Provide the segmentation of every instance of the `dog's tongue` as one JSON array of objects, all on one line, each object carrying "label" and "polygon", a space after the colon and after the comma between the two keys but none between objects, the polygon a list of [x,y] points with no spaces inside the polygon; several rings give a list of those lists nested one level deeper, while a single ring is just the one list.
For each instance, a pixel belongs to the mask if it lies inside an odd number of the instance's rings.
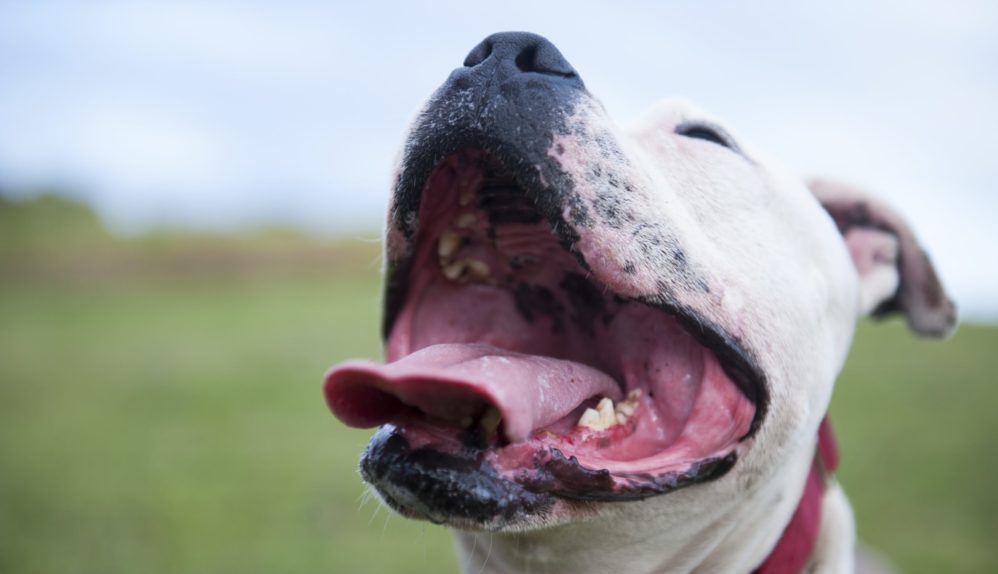
[{"label": "dog's tongue", "polygon": [[590,397],[606,396],[619,401],[622,392],[616,382],[606,374],[579,363],[547,357],[515,353],[484,344],[439,344],[424,348],[397,361],[383,365],[370,361],[350,361],[334,367],[326,376],[324,390],[327,402],[333,413],[347,425],[366,428],[395,421],[417,410],[432,418],[450,422],[465,423],[483,413],[489,405],[496,407],[501,415],[506,438],[512,442],[523,441],[534,430],[558,421]]}]

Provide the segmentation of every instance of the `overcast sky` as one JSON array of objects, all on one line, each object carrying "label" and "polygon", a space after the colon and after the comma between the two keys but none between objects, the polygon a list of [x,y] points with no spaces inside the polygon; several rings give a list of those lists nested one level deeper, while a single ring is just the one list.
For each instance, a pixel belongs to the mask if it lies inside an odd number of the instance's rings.
[{"label": "overcast sky", "polygon": [[659,97],[679,95],[692,99],[723,119],[741,136],[801,173],[839,176],[870,187],[900,208],[912,221],[964,311],[998,319],[998,189],[998,144],[998,3],[990,0],[787,2],[500,2],[496,3],[420,2],[97,2],[32,0],[0,3],[0,189],[14,190],[54,184],[68,188],[92,203],[115,229],[129,233],[164,223],[224,229],[277,219],[322,231],[371,235],[383,218],[391,166],[408,121],[423,100],[485,35],[498,30],[533,30],[553,40],[615,117],[626,123]]}]

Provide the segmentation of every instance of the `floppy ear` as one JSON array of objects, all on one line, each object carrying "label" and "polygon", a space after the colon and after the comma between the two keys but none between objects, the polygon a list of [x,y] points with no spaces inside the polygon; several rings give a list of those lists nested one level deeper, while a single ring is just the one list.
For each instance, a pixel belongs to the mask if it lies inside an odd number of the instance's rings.
[{"label": "floppy ear", "polygon": [[887,206],[854,187],[830,180],[816,179],[808,182],[808,186],[835,222],[846,243],[860,277],[861,313],[879,317],[899,312],[904,313],[911,329],[919,335],[941,337],[951,333],[956,323],[956,307],[946,293],[928,257],[903,219]]}]

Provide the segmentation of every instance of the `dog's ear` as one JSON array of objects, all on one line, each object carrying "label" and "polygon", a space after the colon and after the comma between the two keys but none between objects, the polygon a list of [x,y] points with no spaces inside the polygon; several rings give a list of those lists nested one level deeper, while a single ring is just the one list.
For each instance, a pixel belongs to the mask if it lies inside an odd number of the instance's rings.
[{"label": "dog's ear", "polygon": [[829,180],[814,179],[808,182],[808,186],[835,222],[845,241],[860,277],[861,312],[878,317],[900,312],[904,313],[910,327],[915,333],[926,336],[943,337],[951,333],[956,323],[956,310],[954,304],[945,291],[930,260],[903,219],[888,207],[855,187]]}]

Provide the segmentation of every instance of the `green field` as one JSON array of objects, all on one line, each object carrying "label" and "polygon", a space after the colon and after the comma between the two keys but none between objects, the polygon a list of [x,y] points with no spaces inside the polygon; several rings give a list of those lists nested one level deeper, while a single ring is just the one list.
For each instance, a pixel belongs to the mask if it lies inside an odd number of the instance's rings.
[{"label": "green field", "polygon": [[[0,205],[0,228],[8,239],[0,248],[0,573],[13,573],[450,572],[456,567],[446,530],[392,516],[365,497],[355,467],[368,433],[347,429],[330,416],[319,393],[322,374],[331,364],[352,356],[378,357],[377,247],[369,242],[320,242],[278,233],[239,238],[154,236],[119,243],[91,229],[55,241],[37,233],[46,226]],[[836,391],[832,412],[843,454],[840,477],[855,505],[861,536],[908,572],[998,572],[998,446],[998,383],[998,329],[966,326],[946,344],[915,341],[897,322],[860,327],[852,357]]]}]

